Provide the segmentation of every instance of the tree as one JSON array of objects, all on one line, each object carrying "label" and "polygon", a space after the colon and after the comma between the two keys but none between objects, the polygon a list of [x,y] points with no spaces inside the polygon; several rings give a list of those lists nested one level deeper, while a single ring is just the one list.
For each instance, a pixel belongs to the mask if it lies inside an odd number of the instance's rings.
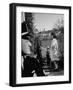
[{"label": "tree", "polygon": [[58,29],[57,30],[61,28],[62,27],[64,27],[64,19],[62,18],[60,19],[56,20],[58,21],[54,24],[54,29]]},{"label": "tree", "polygon": [[31,13],[25,13],[25,20],[27,25],[28,31],[28,32],[33,33],[33,14]]}]

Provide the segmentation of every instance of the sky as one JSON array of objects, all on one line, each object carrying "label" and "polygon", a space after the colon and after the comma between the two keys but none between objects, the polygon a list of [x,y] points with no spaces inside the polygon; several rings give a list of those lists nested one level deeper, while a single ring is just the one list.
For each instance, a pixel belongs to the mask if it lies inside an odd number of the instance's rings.
[{"label": "sky", "polygon": [[[33,21],[34,25],[36,28],[37,29],[40,31],[43,31],[45,28],[45,31],[50,30],[52,30],[53,29],[55,24],[57,23],[58,19],[60,20],[64,19],[64,15],[63,14],[59,14],[45,13],[33,13],[33,17],[34,17]],[[23,16],[21,16],[22,18],[21,17],[22,21],[21,19],[22,22],[25,21],[25,13],[20,14]]]},{"label": "sky", "polygon": [[36,28],[40,31],[45,30],[43,29],[48,30],[52,30],[55,24],[58,20],[58,19],[62,20],[60,19],[64,19],[64,15],[62,14],[58,14],[44,13],[35,13],[32,15],[34,15],[34,19],[33,23],[34,21],[34,26],[36,26]]}]

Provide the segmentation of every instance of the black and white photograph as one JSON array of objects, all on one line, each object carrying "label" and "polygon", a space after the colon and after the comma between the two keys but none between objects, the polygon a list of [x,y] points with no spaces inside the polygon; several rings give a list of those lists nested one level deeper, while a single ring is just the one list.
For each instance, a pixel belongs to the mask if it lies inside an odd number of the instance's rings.
[{"label": "black and white photograph", "polygon": [[35,13],[25,12],[21,12],[21,31],[22,29],[21,34],[21,48],[22,52],[21,56],[22,54],[21,63],[21,70],[22,68],[21,76],[24,77],[31,77],[48,76],[55,76],[64,75],[64,15],[62,14],[58,14],[44,13],[46,14],[42,13]]},{"label": "black and white photograph", "polygon": [[65,6],[44,5],[30,4],[20,4],[12,3],[14,4],[10,4],[10,86],[24,86],[39,85],[58,84],[71,83],[71,7]]}]

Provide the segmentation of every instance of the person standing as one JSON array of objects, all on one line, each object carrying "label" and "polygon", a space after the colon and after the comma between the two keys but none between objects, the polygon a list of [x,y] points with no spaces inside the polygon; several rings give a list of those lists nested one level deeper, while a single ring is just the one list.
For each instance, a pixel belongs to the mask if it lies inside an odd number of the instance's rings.
[{"label": "person standing", "polygon": [[58,41],[56,35],[53,33],[51,33],[52,38],[51,45],[51,50],[50,51],[51,55],[50,53],[51,57],[51,62],[55,63],[54,64],[54,70],[57,70],[58,68],[58,63],[57,62],[59,61],[58,52]]},{"label": "person standing", "polygon": [[[36,73],[37,76],[44,76],[43,70],[39,62],[38,62],[38,60],[37,60],[37,53],[36,54],[33,54],[32,50],[31,51],[32,43],[30,39],[33,36],[27,31],[27,28],[26,28],[26,23],[25,23],[24,24],[22,23],[22,26],[24,26],[22,29],[26,29],[26,30],[22,30],[23,31],[21,35],[21,50],[22,50],[21,71],[22,71],[22,74],[21,74],[22,77],[33,77],[34,73]],[[25,26],[24,25],[25,25]]]},{"label": "person standing", "polygon": [[50,56],[50,49],[51,48],[47,47],[46,58],[47,56],[47,64],[49,67],[50,70],[51,59]]}]

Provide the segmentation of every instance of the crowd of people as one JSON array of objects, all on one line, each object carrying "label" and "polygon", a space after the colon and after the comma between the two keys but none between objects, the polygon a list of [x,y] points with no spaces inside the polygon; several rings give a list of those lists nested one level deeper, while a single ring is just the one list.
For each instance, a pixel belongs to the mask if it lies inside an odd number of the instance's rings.
[{"label": "crowd of people", "polygon": [[[30,39],[32,36],[28,31],[26,25],[26,24],[24,21],[22,24],[22,31],[21,38],[22,36],[21,44],[22,54],[21,67],[22,77],[26,77],[41,76],[45,76],[45,73],[43,71],[42,65],[43,66],[42,60],[42,56],[40,54],[38,49],[39,49],[37,46],[37,52],[33,54],[31,50],[32,44],[30,40]],[[52,39],[51,45],[50,49],[48,45],[48,47],[45,48],[47,48],[46,51],[47,65],[50,66],[50,71],[53,70],[57,70],[58,68],[58,63],[57,62],[59,61],[58,52],[58,44],[56,36],[54,33],[51,33]]]}]

